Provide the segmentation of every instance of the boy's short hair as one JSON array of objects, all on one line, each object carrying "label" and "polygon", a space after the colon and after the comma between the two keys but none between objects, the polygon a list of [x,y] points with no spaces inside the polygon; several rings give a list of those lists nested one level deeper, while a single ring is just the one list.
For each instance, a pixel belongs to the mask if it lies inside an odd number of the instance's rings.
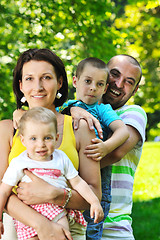
[{"label": "boy's short hair", "polygon": [[18,127],[19,131],[18,135],[22,134],[23,135],[25,127],[25,124],[26,122],[31,120],[32,121],[49,124],[49,123],[53,123],[55,126],[56,134],[57,132],[57,120],[56,116],[53,111],[50,110],[46,108],[42,107],[35,107],[31,109],[30,109],[24,113],[24,114],[21,118],[18,124]]},{"label": "boy's short hair", "polygon": [[82,73],[86,64],[90,64],[94,67],[99,68],[97,69],[102,69],[106,70],[107,74],[109,74],[109,71],[106,63],[100,59],[95,57],[88,57],[90,58],[86,58],[79,62],[79,64],[77,66],[76,73],[76,77],[79,78],[80,78],[80,76]]}]

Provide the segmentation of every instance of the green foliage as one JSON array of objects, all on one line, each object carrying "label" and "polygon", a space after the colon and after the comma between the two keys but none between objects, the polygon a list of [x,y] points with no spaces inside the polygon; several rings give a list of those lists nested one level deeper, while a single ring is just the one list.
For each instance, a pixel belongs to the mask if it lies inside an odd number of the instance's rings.
[{"label": "green foliage", "polygon": [[[127,53],[136,57],[141,64],[143,71],[143,77],[142,82],[140,88],[136,94],[134,98],[134,103],[141,105],[148,114],[149,121],[147,126],[148,134],[148,139],[151,140],[155,137],[160,129],[158,125],[159,121],[160,111],[160,96],[159,91],[160,83],[159,85],[160,73],[160,35],[159,31],[160,21],[160,1],[152,1],[154,0],[146,1],[136,1],[130,0],[128,5],[125,6],[125,13],[123,17],[116,19],[114,24],[120,32],[123,39],[118,38],[116,41],[120,47],[118,52],[121,53],[121,47]],[[158,128],[157,129],[154,134],[149,131],[154,128]]]},{"label": "green foliage", "polygon": [[[158,210],[160,206],[160,196],[159,187],[160,181],[159,174],[160,164],[159,160],[160,150],[160,142],[157,143],[153,142],[147,142],[144,144],[142,156],[136,173],[134,185],[134,190],[133,197],[134,201],[132,218],[133,216],[133,227],[135,238],[137,240],[146,239],[144,240],[149,240],[151,239],[156,240],[160,239],[160,230],[159,225],[160,217],[158,213]],[[154,233],[153,230],[153,225],[154,227]]]},{"label": "green foliage", "polygon": [[160,97],[158,93],[159,87],[160,68],[159,64],[160,52],[159,30],[160,20],[160,1],[146,0],[141,1],[129,0],[89,0],[91,1],[83,0],[42,0],[1,0],[0,5],[0,79],[0,119],[11,117],[11,113],[15,107],[14,98],[12,91],[12,73],[17,59],[20,53],[26,49],[35,47],[40,48],[49,48],[55,51],[63,60],[66,66],[69,80],[69,97],[74,97],[74,90],[72,86],[72,77],[74,68],[81,59],[90,56],[95,56],[107,62],[110,58],[116,54],[122,53],[131,54],[139,60],[143,69],[143,75],[142,86],[130,103],[135,103],[140,105],[145,109],[147,113],[152,113],[149,121],[148,128],[149,139],[153,139],[155,135],[151,129],[159,128],[159,120],[151,116],[159,114],[160,104]]}]

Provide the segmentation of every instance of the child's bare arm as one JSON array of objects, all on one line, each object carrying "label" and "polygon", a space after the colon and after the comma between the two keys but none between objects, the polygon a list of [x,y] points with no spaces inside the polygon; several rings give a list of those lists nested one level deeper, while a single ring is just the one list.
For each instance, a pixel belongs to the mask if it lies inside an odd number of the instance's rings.
[{"label": "child's bare arm", "polygon": [[96,223],[100,222],[103,218],[104,217],[103,210],[101,206],[98,198],[97,197],[86,182],[78,175],[79,176],[74,177],[74,178],[69,180],[70,183],[74,190],[75,189],[89,204],[90,202],[91,207],[90,212],[91,218],[95,217],[94,222]]},{"label": "child's bare arm", "polygon": [[86,147],[85,153],[87,154],[87,157],[91,157],[94,160],[99,161],[105,156],[121,145],[127,140],[129,136],[129,131],[128,133],[127,127],[123,122],[122,120],[114,120],[109,126],[113,133],[110,138],[103,142],[102,140],[96,138],[91,140],[93,144]]}]

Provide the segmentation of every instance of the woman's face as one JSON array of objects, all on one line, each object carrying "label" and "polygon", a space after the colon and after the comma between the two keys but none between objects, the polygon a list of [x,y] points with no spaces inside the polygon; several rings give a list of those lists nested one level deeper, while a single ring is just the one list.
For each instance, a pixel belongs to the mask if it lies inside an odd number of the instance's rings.
[{"label": "woman's face", "polygon": [[20,81],[20,89],[23,93],[28,103],[30,109],[31,108],[41,106],[53,110],[55,107],[53,103],[55,99],[57,91],[61,88],[62,84],[62,79],[58,80],[53,66],[49,63],[45,61],[41,61],[31,60],[23,65],[22,72],[22,81]]}]

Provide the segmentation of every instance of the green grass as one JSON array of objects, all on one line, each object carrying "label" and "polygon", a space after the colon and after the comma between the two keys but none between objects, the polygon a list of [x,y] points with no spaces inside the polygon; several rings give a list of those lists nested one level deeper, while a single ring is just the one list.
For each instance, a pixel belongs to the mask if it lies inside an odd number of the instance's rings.
[{"label": "green grass", "polygon": [[141,159],[135,176],[133,199],[134,202],[132,215],[133,219],[133,229],[136,240],[160,240],[160,212],[159,214],[160,208],[160,142],[156,143],[152,142],[145,142]]}]

